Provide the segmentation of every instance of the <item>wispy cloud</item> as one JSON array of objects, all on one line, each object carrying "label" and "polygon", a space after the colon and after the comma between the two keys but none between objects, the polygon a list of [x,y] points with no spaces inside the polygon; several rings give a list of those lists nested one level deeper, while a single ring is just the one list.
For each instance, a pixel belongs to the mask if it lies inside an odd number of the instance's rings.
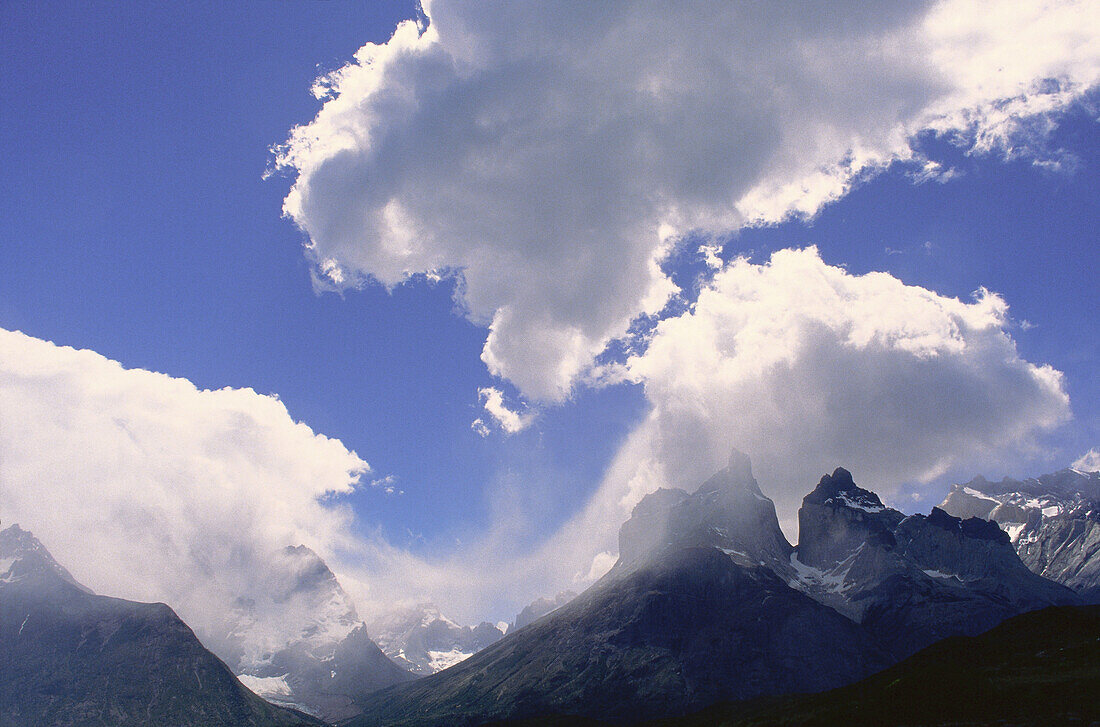
[{"label": "wispy cloud", "polygon": [[[493,387],[485,387],[478,390],[479,398],[487,415],[507,434],[515,434],[527,428],[536,418],[535,412],[529,411],[521,412],[511,408],[504,402],[503,392]],[[473,429],[483,436],[488,435],[488,428],[480,418],[474,422]]]},{"label": "wispy cloud", "polygon": [[1100,448],[1093,448],[1074,461],[1072,466],[1079,470],[1090,472],[1100,471]]}]

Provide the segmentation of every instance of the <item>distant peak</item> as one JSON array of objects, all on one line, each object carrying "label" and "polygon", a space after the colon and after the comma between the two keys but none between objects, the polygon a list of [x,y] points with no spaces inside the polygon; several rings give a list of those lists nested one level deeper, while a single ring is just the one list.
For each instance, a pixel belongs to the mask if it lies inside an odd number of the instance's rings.
[{"label": "distant peak", "polygon": [[842,505],[872,512],[880,511],[886,508],[877,494],[872,491],[860,487],[855,483],[851,472],[842,467],[837,467],[832,474],[823,475],[815,489],[804,498],[804,504],[825,504]]},{"label": "distant peak", "polygon": [[731,451],[726,468],[732,476],[742,480],[754,480],[751,465],[751,461],[748,455],[735,448],[731,449]]},{"label": "distant peak", "polygon": [[17,524],[13,524],[0,531],[0,556],[11,557],[33,551],[45,551],[44,547],[31,532],[23,529]]},{"label": "distant peak", "polygon": [[751,461],[747,455],[736,449],[732,449],[727,466],[708,479],[698,488],[697,493],[722,492],[732,493],[739,492],[747,492],[762,498],[762,494],[752,472]]},{"label": "distant peak", "polygon": [[88,593],[92,592],[76,581],[53,557],[41,542],[29,531],[23,529],[14,524],[0,531],[0,559],[6,559],[4,572],[0,572],[0,583],[11,583],[28,576],[34,577],[43,576],[50,578],[58,578]]},{"label": "distant peak", "polygon": [[832,481],[841,484],[846,484],[854,487],[855,485],[852,473],[843,467],[837,467],[833,472],[831,476]]}]

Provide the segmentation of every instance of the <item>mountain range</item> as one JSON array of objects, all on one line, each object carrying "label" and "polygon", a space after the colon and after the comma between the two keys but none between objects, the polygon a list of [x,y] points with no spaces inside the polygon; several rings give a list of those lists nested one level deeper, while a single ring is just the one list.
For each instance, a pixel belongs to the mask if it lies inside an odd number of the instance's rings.
[{"label": "mountain range", "polygon": [[[619,531],[619,559],[607,574],[585,592],[535,600],[510,624],[460,626],[427,602],[364,622],[322,558],[304,546],[288,547],[275,556],[265,591],[237,601],[215,634],[202,643],[169,607],[98,596],[79,584],[31,534],[13,525],[0,534],[0,725],[301,725],[340,721],[347,725],[471,725],[499,721],[632,723],[657,717],[675,723],[828,724],[834,716],[852,724],[878,724],[896,699],[917,724],[958,702],[986,705],[1018,684],[1039,714],[1077,718],[1090,704],[1072,697],[1073,686],[1096,683],[1095,643],[1076,640],[1069,623],[1095,629],[1100,613],[1079,607],[1096,593],[1099,475],[1068,470],[1029,480],[958,484],[931,513],[908,515],[889,507],[842,467],[822,477],[798,509],[799,543],[792,545],[781,532],[773,503],[759,487],[747,457],[734,451],[727,466],[694,490],[663,488],[643,497]],[[980,695],[951,690],[941,675],[971,676],[958,662],[982,677]],[[1043,702],[1039,675],[1024,677],[1024,664],[1040,670],[1064,705]],[[1034,630],[1006,645],[992,636],[1028,628]],[[959,710],[960,724],[979,712]],[[1017,714],[989,707],[988,714]]]},{"label": "mountain range", "polygon": [[530,623],[569,602],[577,596],[576,592],[565,590],[552,597],[540,597],[523,608],[514,618],[513,623],[500,622],[496,624],[482,622],[476,626],[460,625],[445,616],[435,604],[426,602],[410,607],[398,607],[372,619],[368,624],[368,630],[384,653],[396,663],[416,675],[429,675],[455,665],[499,640],[507,633]]},{"label": "mountain range", "polygon": [[508,625],[483,622],[474,627],[459,625],[441,613],[438,607],[430,603],[422,603],[412,607],[395,609],[372,620],[367,627],[384,653],[397,664],[415,675],[432,674],[458,663],[503,637]]},{"label": "mountain range", "polygon": [[351,725],[458,725],[559,715],[628,723],[646,716],[678,715],[721,700],[742,700],[793,692],[816,692],[854,682],[946,637],[977,634],[1014,615],[1048,606],[1080,603],[1074,591],[1034,574],[1020,562],[1006,534],[988,520],[956,518],[937,508],[928,515],[905,515],[883,505],[877,495],[859,487],[842,467],[823,477],[799,509],[800,540],[796,548],[781,534],[773,502],[762,493],[747,458],[735,451],[727,467],[693,491],[662,489],[644,497],[620,531],[618,560],[609,573],[583,594],[450,669],[413,683],[394,686],[376,693]]}]

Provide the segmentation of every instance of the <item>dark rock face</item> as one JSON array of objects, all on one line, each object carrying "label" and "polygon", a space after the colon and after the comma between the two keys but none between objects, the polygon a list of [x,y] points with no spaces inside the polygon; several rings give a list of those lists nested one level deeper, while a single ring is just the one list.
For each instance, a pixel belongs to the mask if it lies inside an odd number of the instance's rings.
[{"label": "dark rock face", "polygon": [[959,517],[974,516],[994,521],[1004,528],[1021,560],[1032,572],[1072,588],[1089,602],[1100,602],[1100,473],[1066,469],[1058,472],[1024,480],[1005,479],[994,484],[979,476],[968,483],[955,485],[940,506],[944,511]]},{"label": "dark rock face", "polygon": [[1035,575],[1022,564],[1002,531],[993,523],[975,518],[962,520],[934,507],[930,515],[907,516],[883,506],[876,495],[856,486],[847,470],[838,469],[806,497],[799,513],[800,540],[795,559],[797,574],[791,584],[864,625],[900,659],[946,636],[979,634],[1015,614],[1048,606],[1078,603],[1078,599],[1067,589]]},{"label": "dark rock face", "polygon": [[616,721],[678,713],[722,699],[736,699],[793,691],[813,691],[848,682],[886,662],[860,627],[792,589],[766,568],[743,568],[716,548],[687,547],[666,552],[664,556],[616,578],[606,578],[565,606],[450,669],[417,682],[383,690],[353,725],[459,725],[547,715],[583,715]]},{"label": "dark rock face", "polygon": [[101,725],[134,726],[209,725],[214,726],[315,724],[312,720],[270,705],[248,691],[222,662],[203,647],[189,628],[164,604],[144,604],[96,595],[75,582],[31,534],[14,526],[0,532],[0,679],[0,725],[7,727]]},{"label": "dark rock face", "polygon": [[846,559],[862,545],[890,550],[897,545],[892,531],[904,517],[902,513],[884,506],[877,495],[856,485],[850,472],[838,467],[832,474],[823,476],[815,489],[805,497],[798,514],[799,528],[798,560],[807,565],[818,568],[831,568]]}]

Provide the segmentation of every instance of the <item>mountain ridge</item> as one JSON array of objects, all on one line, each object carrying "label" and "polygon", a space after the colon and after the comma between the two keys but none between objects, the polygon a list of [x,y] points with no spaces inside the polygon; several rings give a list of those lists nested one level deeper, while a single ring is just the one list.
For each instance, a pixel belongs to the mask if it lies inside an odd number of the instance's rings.
[{"label": "mountain ridge", "polygon": [[14,525],[0,531],[0,679],[0,724],[4,727],[111,725],[122,727],[172,727],[199,723],[213,727],[287,727],[319,724],[310,718],[272,706],[245,688],[222,661],[204,648],[190,628],[164,603],[140,603],[95,594],[75,581],[32,534]]},{"label": "mountain ridge", "polygon": [[1021,560],[1031,571],[1073,589],[1089,602],[1100,603],[1100,472],[1085,472],[1071,467],[1024,481],[1008,478],[994,484],[979,476],[966,483],[954,485],[939,507],[955,515],[972,515],[994,521],[1004,528]]}]

